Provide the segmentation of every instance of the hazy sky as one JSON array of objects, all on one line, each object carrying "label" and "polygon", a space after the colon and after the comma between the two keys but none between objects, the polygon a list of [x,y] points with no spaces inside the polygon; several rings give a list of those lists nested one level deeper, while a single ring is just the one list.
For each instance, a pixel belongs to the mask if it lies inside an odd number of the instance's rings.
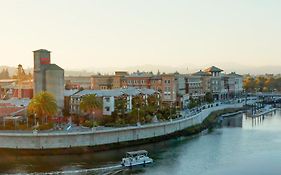
[{"label": "hazy sky", "polygon": [[52,51],[52,61],[65,68],[83,69],[93,67],[121,67],[143,65],[180,66],[209,65],[227,63],[256,66],[269,65],[281,65],[281,0],[275,0],[153,0],[0,0],[0,65],[15,66],[20,63],[27,67],[32,66],[33,62],[32,50],[44,48]]}]

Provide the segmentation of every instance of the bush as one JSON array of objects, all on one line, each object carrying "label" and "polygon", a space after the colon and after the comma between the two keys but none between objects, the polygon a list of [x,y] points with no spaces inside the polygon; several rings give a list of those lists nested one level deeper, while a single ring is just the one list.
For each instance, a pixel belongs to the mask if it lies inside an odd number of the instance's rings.
[{"label": "bush", "polygon": [[39,127],[37,129],[41,131],[44,130],[49,130],[53,128],[54,128],[54,123],[46,123],[48,124],[39,125]]},{"label": "bush", "polygon": [[98,125],[98,124],[95,120],[94,122],[89,120],[85,120],[82,124],[82,126],[90,128],[95,127],[99,126]]}]

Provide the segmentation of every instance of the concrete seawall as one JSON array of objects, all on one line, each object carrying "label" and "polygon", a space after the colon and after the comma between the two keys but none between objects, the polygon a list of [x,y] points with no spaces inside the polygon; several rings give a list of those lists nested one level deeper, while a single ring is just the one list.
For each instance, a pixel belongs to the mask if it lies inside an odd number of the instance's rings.
[{"label": "concrete seawall", "polygon": [[238,108],[243,106],[242,102],[237,104],[224,104],[203,110],[199,113],[191,117],[178,119],[176,120],[159,123],[143,125],[144,126],[137,126],[121,128],[110,129],[98,131],[81,132],[59,133],[39,133],[35,134],[31,133],[0,133],[0,148],[17,149],[32,149],[36,150],[45,149],[59,149],[64,148],[87,147],[98,146],[126,142],[135,141],[168,135],[182,130],[194,125],[199,124],[207,117],[208,117],[211,112],[228,108]]}]

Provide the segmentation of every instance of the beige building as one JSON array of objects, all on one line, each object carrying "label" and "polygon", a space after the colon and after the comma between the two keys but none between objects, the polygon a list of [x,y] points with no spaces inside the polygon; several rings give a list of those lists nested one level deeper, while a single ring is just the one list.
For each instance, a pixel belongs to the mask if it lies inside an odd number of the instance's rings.
[{"label": "beige building", "polygon": [[125,83],[124,81],[124,77],[129,74],[126,72],[120,71],[116,71],[114,75],[93,75],[91,78],[91,89],[94,90],[99,90],[114,89],[123,87]]},{"label": "beige building", "polygon": [[205,72],[209,74],[210,74],[211,78],[210,79],[210,87],[211,93],[212,93],[215,100],[227,99],[227,91],[225,90],[223,76],[222,74],[223,70],[218,68],[214,66],[211,67],[206,69]]},{"label": "beige building", "polygon": [[202,78],[201,76],[191,75],[186,77],[186,92],[189,96],[190,97],[194,98],[195,99],[199,99],[204,97],[205,93],[203,90],[203,83]]},{"label": "beige building", "polygon": [[65,77],[65,85],[67,89],[81,89],[79,88],[86,89],[91,89],[91,77],[89,76],[69,76]]},{"label": "beige building", "polygon": [[163,74],[161,75],[162,79],[162,101],[165,102],[175,103],[177,99],[176,84],[176,79],[175,74]]},{"label": "beige building", "polygon": [[225,88],[227,92],[227,97],[230,98],[235,98],[242,95],[243,89],[243,76],[235,73],[236,72],[232,72],[229,74],[225,74],[224,76],[224,80]]}]

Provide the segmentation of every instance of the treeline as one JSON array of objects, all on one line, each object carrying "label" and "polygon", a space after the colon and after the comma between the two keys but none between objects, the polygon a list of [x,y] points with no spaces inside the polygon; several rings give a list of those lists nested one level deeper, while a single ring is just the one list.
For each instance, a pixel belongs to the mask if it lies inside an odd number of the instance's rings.
[{"label": "treeline", "polygon": [[0,79],[9,79],[10,77],[8,70],[9,69],[4,69],[6,68],[2,69],[2,71],[0,73]]},{"label": "treeline", "polygon": [[281,77],[267,76],[255,76],[257,77],[249,76],[249,75],[245,77],[243,82],[244,86],[244,88],[246,91],[247,92],[281,92]]}]

